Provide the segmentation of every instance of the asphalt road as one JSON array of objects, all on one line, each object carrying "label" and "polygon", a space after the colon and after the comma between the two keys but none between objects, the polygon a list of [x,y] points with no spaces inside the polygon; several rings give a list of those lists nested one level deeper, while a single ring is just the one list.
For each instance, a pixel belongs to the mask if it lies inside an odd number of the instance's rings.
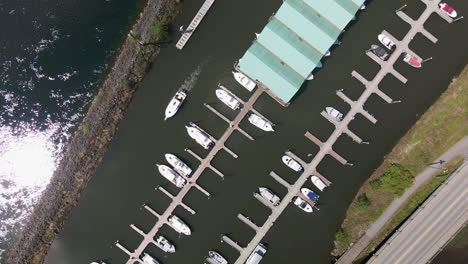
[{"label": "asphalt road", "polygon": [[468,219],[468,165],[466,161],[460,169],[451,177],[449,181],[445,184],[425,203],[424,207],[414,213],[388,242],[382,249],[378,251],[368,263],[377,264],[407,264],[426,263],[438,250],[451,237],[450,233],[456,231],[455,225],[460,225]]}]

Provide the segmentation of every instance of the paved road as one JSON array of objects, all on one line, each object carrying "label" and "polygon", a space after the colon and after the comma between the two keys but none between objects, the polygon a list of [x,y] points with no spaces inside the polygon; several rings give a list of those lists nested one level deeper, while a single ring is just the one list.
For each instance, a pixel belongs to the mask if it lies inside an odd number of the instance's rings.
[{"label": "paved road", "polygon": [[[408,198],[415,193],[415,192],[419,187],[430,179],[434,174],[436,172],[442,168],[442,166],[437,165],[427,166],[427,168],[415,177],[413,184],[402,196],[394,200],[379,218],[373,223],[362,237],[338,260],[337,264],[347,264],[352,262],[359,255],[361,251],[365,249],[376,235],[391,218]],[[458,156],[463,156],[468,160],[468,135],[458,142],[442,155],[435,160],[437,161],[442,160],[447,162]]]},{"label": "paved road", "polygon": [[449,230],[456,232],[458,228],[451,228],[457,225],[462,226],[468,219],[468,162],[465,162],[459,170],[453,174],[446,184],[442,185],[440,189],[435,193],[431,197],[420,209],[413,214],[389,241],[374,256],[368,263],[377,264],[410,264],[427,263],[438,251],[439,247],[445,244],[446,240],[450,238]]}]

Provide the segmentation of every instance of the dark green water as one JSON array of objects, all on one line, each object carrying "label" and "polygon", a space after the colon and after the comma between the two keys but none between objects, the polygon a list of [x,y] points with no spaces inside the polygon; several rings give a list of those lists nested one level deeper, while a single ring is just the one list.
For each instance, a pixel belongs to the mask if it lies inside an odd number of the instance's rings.
[{"label": "dark green water", "polygon": [[[281,5],[281,1],[218,1],[214,5],[182,52],[171,45],[161,53],[136,95],[105,158],[64,228],[53,244],[46,260],[47,264],[87,263],[101,258],[110,263],[124,263],[128,257],[112,244],[118,240],[132,251],[140,244],[141,237],[128,226],[133,223],[145,231],[149,231],[156,219],[140,206],[145,203],[162,213],[170,201],[165,195],[153,189],[159,184],[174,193],[178,190],[158,174],[154,164],[164,162],[164,153],[171,152],[181,156],[195,168],[199,163],[182,150],[187,147],[202,155],[207,153],[187,136],[184,125],[192,120],[216,137],[220,136],[227,125],[203,106],[203,102],[210,103],[229,117],[235,114],[216,99],[214,92],[218,83],[222,83],[241,97],[247,98],[248,92],[235,82],[231,73],[234,62],[241,57],[252,41],[255,33],[262,29],[270,15]],[[183,201],[198,212],[193,216],[180,207],[174,212],[188,223],[194,233],[189,237],[180,237],[166,226],[159,232],[175,243],[178,252],[169,256],[152,245],[146,251],[165,263],[202,263],[209,249],[216,249],[233,263],[239,254],[226,244],[220,243],[220,234],[225,233],[244,246],[254,236],[253,231],[235,217],[239,212],[248,215],[255,223],[262,223],[269,214],[268,210],[251,196],[259,186],[266,186],[283,196],[286,191],[267,174],[272,170],[292,182],[297,176],[282,164],[280,157],[287,148],[305,159],[308,153],[315,154],[319,149],[303,136],[307,129],[323,141],[332,133],[333,126],[320,115],[320,111],[330,104],[345,113],[350,108],[335,95],[335,90],[344,88],[347,95],[355,100],[365,88],[350,75],[354,69],[370,80],[378,70],[377,65],[363,53],[373,43],[377,42],[376,36],[384,29],[400,39],[410,27],[397,17],[393,11],[407,2],[409,6],[406,10],[410,16],[417,17],[424,8],[420,1],[372,1],[341,38],[343,44],[332,51],[332,56],[324,60],[324,68],[315,74],[316,78],[304,87],[288,108],[284,108],[264,94],[256,104],[256,109],[276,123],[277,133],[267,134],[254,128],[244,120],[240,125],[257,140],[252,142],[235,132],[226,145],[240,156],[236,160],[222,150],[212,163],[226,175],[224,181],[208,169],[199,180],[199,184],[215,195],[209,200],[194,188]],[[389,105],[376,96],[371,96],[364,107],[378,119],[376,126],[359,115],[351,124],[351,129],[365,140],[371,141],[371,145],[358,145],[345,135],[333,146],[337,152],[352,162],[356,166],[343,166],[329,156],[318,165],[318,170],[334,184],[321,195],[320,210],[308,215],[293,206],[288,207],[264,239],[270,249],[262,263],[272,264],[308,262],[329,263],[334,233],[339,228],[347,207],[360,185],[381,162],[384,156],[404,133],[446,88],[454,75],[466,65],[466,26],[464,21],[450,25],[434,14],[425,26],[440,40],[435,46],[419,34],[412,44],[412,49],[424,58],[433,57],[420,71],[400,62],[395,67],[410,80],[404,85],[391,76],[386,76],[380,88],[395,100],[402,100],[402,103]],[[189,97],[182,109],[173,119],[163,122],[163,113],[168,101],[180,86],[191,88]],[[188,24],[203,1],[185,1],[183,13],[173,28]],[[459,0],[452,3],[462,15],[468,8],[468,3]],[[172,35],[175,44],[179,34]],[[306,187],[313,188],[309,181]]]},{"label": "dark green water", "polygon": [[60,158],[65,144],[83,115],[109,65],[127,33],[146,1],[142,0],[37,0],[33,1],[17,0],[0,0],[0,61],[0,261],[25,222],[44,189],[47,185]]}]

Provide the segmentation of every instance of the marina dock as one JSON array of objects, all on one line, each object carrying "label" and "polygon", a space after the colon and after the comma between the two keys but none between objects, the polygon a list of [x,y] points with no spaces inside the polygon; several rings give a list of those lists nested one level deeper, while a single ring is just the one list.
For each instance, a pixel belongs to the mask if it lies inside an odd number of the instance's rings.
[{"label": "marina dock", "polygon": [[187,28],[182,34],[176,45],[176,49],[182,50],[202,20],[214,2],[216,0],[206,0],[191,22]]},{"label": "marina dock", "polygon": [[[292,157],[302,164],[304,168],[303,172],[294,184],[290,184],[273,172],[270,174],[275,180],[287,188],[288,192],[282,199],[281,203],[275,207],[267,206],[273,211],[260,228],[255,229],[256,234],[244,249],[232,240],[228,243],[241,253],[234,264],[240,264],[244,263],[255,247],[261,241],[292,199],[300,193],[300,189],[304,184],[310,175],[317,175],[316,168],[326,155],[329,154],[336,159],[343,165],[351,165],[343,158],[332,149],[333,145],[343,133],[348,135],[357,143],[366,143],[360,138],[348,129],[349,124],[354,118],[355,114],[361,114],[371,122],[375,124],[378,120],[362,108],[370,95],[375,93],[388,103],[392,103],[394,101],[377,88],[379,84],[387,74],[392,74],[403,83],[407,83],[407,79],[393,68],[394,63],[399,59],[403,52],[413,54],[417,54],[410,50],[408,45],[417,33],[421,33],[434,43],[438,40],[435,37],[424,29],[423,24],[434,11],[439,14],[447,20],[445,15],[441,13],[438,7],[440,0],[433,1],[429,0],[422,0],[427,6],[425,10],[417,21],[411,19],[401,11],[397,11],[397,15],[401,17],[411,25],[411,29],[401,41],[396,41],[396,48],[387,61],[383,61],[372,55],[375,54],[368,54],[369,57],[378,63],[381,68],[373,80],[368,81],[354,70],[351,75],[361,82],[366,88],[357,101],[353,101],[346,96],[341,90],[337,91],[337,95],[350,105],[351,109],[349,111],[341,121],[337,121],[324,112],[321,114],[334,125],[335,129],[328,139],[324,143],[309,132],[304,135],[321,148],[309,164],[295,155]],[[351,253],[347,253],[336,263],[351,263],[360,251]],[[353,254],[352,258],[345,255],[347,254]],[[263,203],[265,204],[260,198],[255,197]],[[294,153],[288,152],[288,156]],[[329,181],[325,183],[329,185]]]},{"label": "marina dock", "polygon": [[[210,137],[215,143],[205,158],[203,158],[188,148],[184,150],[201,162],[190,178],[186,178],[187,184],[181,189],[177,195],[172,194],[159,185],[156,189],[162,192],[172,200],[164,212],[160,214],[145,204],[142,207],[158,219],[152,229],[147,233],[139,229],[134,224],[130,227],[144,238],[135,251],[131,252],[120,244],[115,245],[130,257],[125,264],[142,263],[139,257],[150,243],[157,245],[153,239],[159,230],[163,225],[167,225],[168,218],[172,215],[176,207],[181,206],[193,215],[196,211],[184,204],[183,200],[186,194],[194,187],[203,193],[209,198],[211,194],[197,183],[198,178],[201,176],[205,169],[210,168],[223,179],[224,174],[212,166],[211,162],[218,152],[223,149],[237,159],[237,155],[224,145],[234,131],[237,130],[244,134],[248,139],[252,140],[254,139],[240,128],[239,124],[249,112],[254,112],[261,116],[253,107],[257,100],[265,90],[258,87],[247,102],[242,102],[243,106],[233,121],[229,120],[212,107],[206,104],[204,106],[227,122],[228,126],[223,135],[218,140],[211,136]],[[261,229],[244,216],[239,214],[239,219],[250,226],[255,229]],[[201,130],[208,135],[210,134],[194,123],[189,124]],[[226,242],[236,244],[226,237]],[[240,251],[243,248],[237,245]]]}]

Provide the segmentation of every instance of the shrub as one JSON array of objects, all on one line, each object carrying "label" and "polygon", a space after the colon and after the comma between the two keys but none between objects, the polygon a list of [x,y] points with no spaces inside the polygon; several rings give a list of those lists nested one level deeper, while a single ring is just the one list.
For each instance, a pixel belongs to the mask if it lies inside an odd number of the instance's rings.
[{"label": "shrub", "polygon": [[363,211],[368,209],[371,203],[365,193],[363,194],[361,194],[357,199],[354,205],[354,207],[358,210],[359,210]]},{"label": "shrub", "polygon": [[168,35],[168,28],[167,24],[159,20],[155,20],[151,25],[151,35],[153,40],[156,41],[161,41],[166,39]]}]

